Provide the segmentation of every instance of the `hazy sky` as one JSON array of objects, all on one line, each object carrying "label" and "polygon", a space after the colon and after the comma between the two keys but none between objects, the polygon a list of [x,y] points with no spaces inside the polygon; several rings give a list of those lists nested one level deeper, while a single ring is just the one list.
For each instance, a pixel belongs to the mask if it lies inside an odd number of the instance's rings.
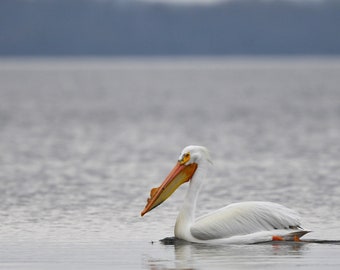
[{"label": "hazy sky", "polygon": [[[323,55],[340,54],[340,38],[339,34],[340,16],[340,0],[90,0],[86,1],[54,0],[0,0],[0,55],[144,55],[232,55],[249,54],[264,55],[285,54]],[[158,8],[153,5],[135,5],[143,3],[176,3],[170,8]],[[233,2],[233,5],[215,5],[220,2]],[[307,5],[285,4],[290,2],[295,3],[312,3]],[[182,8],[181,3],[190,6]],[[313,3],[324,3],[320,6]],[[123,8],[119,8],[120,3]]]},{"label": "hazy sky", "polygon": [[188,3],[192,4],[191,3],[210,4],[225,1],[229,1],[227,0],[140,0],[138,1],[149,2],[158,2],[175,3],[188,4]]},{"label": "hazy sky", "polygon": [[[220,2],[224,2],[231,1],[233,0],[139,0],[137,1],[148,2],[159,2],[168,3],[187,4],[212,4]],[[321,2],[324,0],[287,0],[285,1],[298,2]],[[275,0],[261,0],[264,1],[277,1]],[[242,0],[238,0],[240,1]]]}]

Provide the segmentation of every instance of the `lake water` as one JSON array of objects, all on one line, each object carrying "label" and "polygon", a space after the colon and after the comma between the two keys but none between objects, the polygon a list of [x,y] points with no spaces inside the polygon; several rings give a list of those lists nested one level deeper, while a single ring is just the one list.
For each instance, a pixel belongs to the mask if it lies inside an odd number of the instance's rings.
[{"label": "lake water", "polygon": [[252,200],[263,200],[277,202],[297,210],[301,214],[303,226],[313,231],[303,239],[340,240],[340,59],[320,58],[253,58],[103,59],[0,59],[0,269],[274,269],[338,269],[340,265],[340,243],[277,243],[250,245],[209,245],[186,244],[164,245],[157,240],[173,235],[173,229],[177,213],[186,190],[185,184],[166,202],[141,218],[140,214],[152,187],[158,186],[173,166],[182,148],[190,143],[208,146],[214,161],[209,178],[199,197],[198,216],[233,202]]}]

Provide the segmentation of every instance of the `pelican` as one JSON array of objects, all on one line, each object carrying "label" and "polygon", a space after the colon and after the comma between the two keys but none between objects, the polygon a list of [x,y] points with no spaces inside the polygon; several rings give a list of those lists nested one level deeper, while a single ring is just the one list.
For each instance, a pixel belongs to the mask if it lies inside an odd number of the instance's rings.
[{"label": "pelican", "polygon": [[198,243],[216,243],[247,244],[271,241],[300,241],[300,237],[311,231],[305,230],[301,227],[299,215],[293,210],[279,204],[270,202],[253,201],[236,203],[231,204],[196,219],[195,216],[195,211],[198,194],[206,178],[208,166],[211,161],[208,150],[202,146],[195,146],[191,145],[184,148],[181,153],[177,163],[173,169],[158,188],[151,189],[150,196],[145,207],[141,213],[141,217],[162,203],[183,183],[189,182],[189,187],[180,211],[177,217],[174,232],[176,238]]}]

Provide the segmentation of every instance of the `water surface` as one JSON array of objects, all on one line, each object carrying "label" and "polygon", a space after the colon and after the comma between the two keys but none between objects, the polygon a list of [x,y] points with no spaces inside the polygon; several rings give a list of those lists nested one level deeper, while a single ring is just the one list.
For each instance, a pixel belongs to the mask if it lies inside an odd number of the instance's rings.
[{"label": "water surface", "polygon": [[175,163],[182,148],[189,144],[200,144],[209,148],[214,161],[208,181],[199,198],[198,216],[233,202],[252,200],[263,200],[281,203],[300,212],[304,227],[314,231],[303,238],[330,240],[340,239],[340,165],[340,59],[260,59],[227,59],[53,59],[29,60],[1,59],[0,67],[0,269],[27,269],[163,269],[172,268],[223,269],[228,267],[241,269],[288,268],[336,269],[340,264],[338,244],[274,244],[223,246],[189,245],[163,245],[157,240],[173,235],[173,227],[186,187],[182,187],[166,202],[141,218],[140,213],[144,206],[151,187],[158,186]]}]

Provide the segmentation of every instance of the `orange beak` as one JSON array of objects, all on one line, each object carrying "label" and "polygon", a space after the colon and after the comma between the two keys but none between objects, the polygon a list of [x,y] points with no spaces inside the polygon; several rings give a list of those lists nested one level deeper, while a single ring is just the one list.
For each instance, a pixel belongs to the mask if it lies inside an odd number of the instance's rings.
[{"label": "orange beak", "polygon": [[170,197],[173,192],[182,184],[189,181],[192,177],[197,168],[197,164],[193,163],[188,165],[181,164],[179,161],[163,182],[158,188],[152,188],[150,194],[150,198],[148,198],[147,203],[144,209],[141,213],[141,217],[142,216],[165,201],[169,197]]}]

